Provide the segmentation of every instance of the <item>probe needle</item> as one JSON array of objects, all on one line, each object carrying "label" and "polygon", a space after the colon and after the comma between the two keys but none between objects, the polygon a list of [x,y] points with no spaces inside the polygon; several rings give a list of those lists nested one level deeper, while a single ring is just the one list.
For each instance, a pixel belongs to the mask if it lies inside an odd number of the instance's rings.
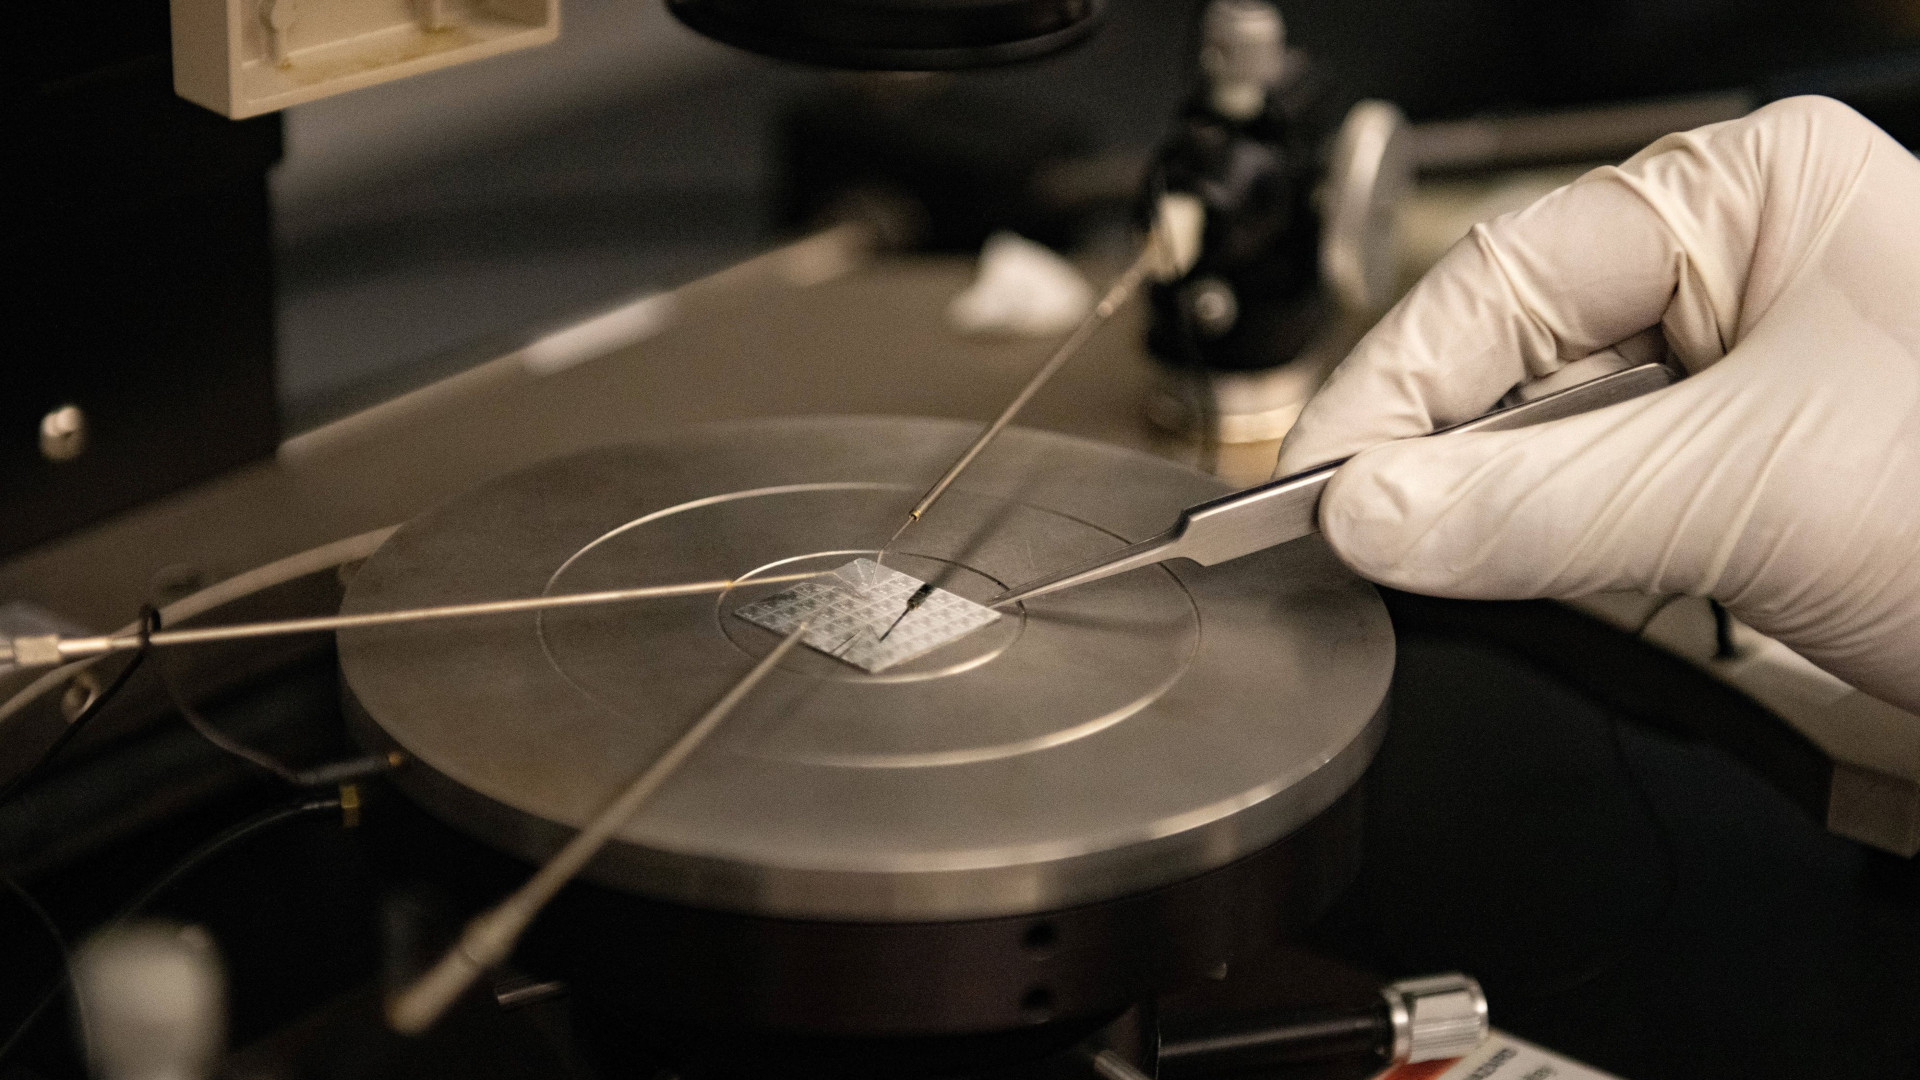
[{"label": "probe needle", "polygon": [[1135,259],[1114,281],[1105,294],[1001,412],[928,490],[910,511],[906,519],[877,554],[875,561],[884,565],[884,558],[901,536],[924,515],[958,477],[1001,432],[1057,372],[1141,285],[1159,262],[1160,232],[1156,227],[1149,235]]},{"label": "probe needle", "polygon": [[879,636],[878,641],[883,642],[906,617],[923,604],[933,591],[935,587],[930,581],[922,584],[908,599],[901,613],[891,622],[886,630]]},{"label": "probe needle", "polygon": [[433,967],[393,998],[386,1009],[390,1028],[405,1035],[418,1035],[434,1024],[480,974],[504,961],[534,917],[646,803],[753,688],[796,646],[810,626],[810,619],[798,625],[528,880],[525,885],[467,924],[460,938]]},{"label": "probe needle", "polygon": [[[147,644],[156,647],[238,640],[482,616],[545,611],[722,592],[743,584],[772,584],[807,579],[819,573],[798,573],[745,579],[724,579],[405,609],[157,631],[147,636]],[[0,665],[10,662],[21,667],[51,666],[72,660],[138,649],[142,643],[138,633],[84,637],[43,636],[0,637]]]}]

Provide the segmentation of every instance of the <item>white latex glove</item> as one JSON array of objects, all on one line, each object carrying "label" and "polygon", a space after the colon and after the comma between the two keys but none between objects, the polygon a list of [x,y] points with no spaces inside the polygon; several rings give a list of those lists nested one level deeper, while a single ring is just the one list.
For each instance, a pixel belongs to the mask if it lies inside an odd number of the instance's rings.
[{"label": "white latex glove", "polygon": [[[1308,406],[1281,451],[1280,474],[1358,453],[1326,489],[1320,519],[1331,546],[1363,576],[1410,591],[1469,598],[1569,597],[1609,590],[1707,595],[1859,690],[1920,712],[1920,162],[1857,113],[1827,98],[1779,101],[1745,118],[1662,139],[1620,167],[1598,169],[1524,210],[1473,229],[1357,347]],[[1618,344],[1630,354],[1660,334],[1690,376],[1667,390],[1582,416],[1508,433],[1474,433],[1378,445],[1478,416],[1514,387]]]}]

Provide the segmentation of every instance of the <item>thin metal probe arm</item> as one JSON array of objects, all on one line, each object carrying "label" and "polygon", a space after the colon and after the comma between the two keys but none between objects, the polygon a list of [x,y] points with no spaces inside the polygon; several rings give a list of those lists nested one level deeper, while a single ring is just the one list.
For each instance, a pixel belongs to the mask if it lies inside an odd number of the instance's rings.
[{"label": "thin metal probe arm", "polygon": [[401,1034],[418,1035],[436,1022],[480,974],[504,961],[534,918],[568,881],[578,874],[623,825],[633,818],[740,702],[799,643],[812,622],[804,619],[626,788],[616,795],[520,888],[469,922],[458,940],[433,967],[390,1000],[386,1009],[389,1026]]},{"label": "thin metal probe arm", "polygon": [[[455,604],[380,612],[369,612],[158,631],[147,636],[149,646],[161,647],[368,628],[378,626],[545,611],[723,592],[742,582],[733,578],[622,589]],[[141,636],[131,633],[82,637],[31,635],[0,639],[0,661],[25,668],[52,666],[70,661],[140,648]],[[783,583],[813,577],[818,573],[798,573],[750,579],[757,584]]]},{"label": "thin metal probe arm", "polygon": [[[989,601],[987,606],[1000,607],[1173,558],[1184,558],[1207,567],[1318,532],[1318,506],[1323,491],[1338,468],[1346,462],[1342,459],[1188,508],[1164,534],[1010,589]],[[1437,435],[1475,431],[1511,430],[1577,415],[1631,399],[1672,384],[1673,372],[1663,364],[1645,364],[1595,379],[1527,403],[1491,412],[1478,418],[1431,433]]]},{"label": "thin metal probe arm", "polygon": [[1162,246],[1169,244],[1157,222],[1132,263],[1115,279],[1101,298],[999,414],[932,485],[910,511],[904,521],[877,553],[876,560],[882,563],[895,542],[933,506],[952,484],[1008,425],[1053,376],[1140,287],[1157,267]]}]

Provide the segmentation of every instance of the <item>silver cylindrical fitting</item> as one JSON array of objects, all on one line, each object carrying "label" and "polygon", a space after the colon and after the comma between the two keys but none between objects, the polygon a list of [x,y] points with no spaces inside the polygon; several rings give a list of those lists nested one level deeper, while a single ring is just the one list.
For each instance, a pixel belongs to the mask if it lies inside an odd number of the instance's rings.
[{"label": "silver cylindrical fitting", "polygon": [[1393,1030],[1392,1060],[1396,1063],[1412,1063],[1461,1057],[1479,1047],[1489,1034],[1488,1004],[1480,985],[1472,978],[1459,972],[1397,981],[1383,989]]}]

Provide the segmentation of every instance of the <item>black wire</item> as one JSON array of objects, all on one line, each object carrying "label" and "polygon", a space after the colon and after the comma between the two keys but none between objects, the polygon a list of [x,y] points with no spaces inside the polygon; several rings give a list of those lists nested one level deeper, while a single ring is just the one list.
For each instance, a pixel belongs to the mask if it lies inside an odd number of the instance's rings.
[{"label": "black wire", "polygon": [[1637,638],[1643,638],[1656,618],[1673,604],[1683,598],[1681,594],[1673,594],[1661,598],[1644,617],[1633,632],[1633,636]]},{"label": "black wire", "polygon": [[[1612,754],[1655,834],[1661,853],[1664,883],[1660,910],[1644,933],[1649,933],[1669,920],[1678,900],[1680,872],[1678,845],[1665,819],[1660,813],[1639,772],[1633,767],[1625,746],[1620,721],[1610,715],[1605,718]],[[1535,990],[1526,996],[1530,1000],[1555,997],[1589,984],[1618,968],[1625,958],[1625,949],[1603,948],[1583,963],[1570,975],[1557,982]],[[1661,598],[1644,617],[1634,632],[1635,638],[1641,638],[1659,615],[1684,596],[1675,594]]]},{"label": "black wire", "polygon": [[[1649,934],[1669,921],[1677,904],[1680,887],[1680,860],[1677,841],[1638,771],[1633,767],[1625,745],[1620,721],[1609,714],[1605,719],[1613,756],[1654,832],[1661,852],[1664,894],[1657,914],[1642,934]],[[1559,996],[1589,984],[1617,969],[1626,959],[1626,949],[1602,948],[1564,979],[1526,994],[1528,1001]],[[1732,655],[1730,618],[1716,601],[1710,601],[1716,623],[1716,635],[1720,658]],[[1662,597],[1643,618],[1633,633],[1636,638],[1643,638],[1655,619],[1684,595],[1675,594]]]},{"label": "black wire", "polygon": [[[1733,619],[1727,608],[1716,599],[1708,597],[1709,610],[1714,622],[1715,650],[1711,658],[1715,660],[1736,659],[1740,654],[1733,630]],[[1664,597],[1645,615],[1633,633],[1635,637],[1644,637],[1654,620],[1669,607],[1684,597],[1677,594]]]},{"label": "black wire", "polygon": [[[1621,722],[1610,714],[1605,721],[1615,762],[1628,781],[1636,800],[1654,832],[1661,856],[1663,891],[1657,914],[1636,936],[1643,940],[1669,921],[1677,904],[1680,890],[1680,860],[1677,842],[1663,815],[1659,811],[1639,772],[1633,767],[1624,742]],[[1566,977],[1526,995],[1529,1001],[1555,997],[1588,985],[1619,968],[1628,957],[1628,949],[1604,945]]]},{"label": "black wire", "polygon": [[53,984],[28,1013],[5,1042],[0,1044],[0,1062],[4,1062],[9,1053],[22,1041],[46,1011],[58,998],[68,983],[67,973],[64,968]]},{"label": "black wire", "polygon": [[0,874],[0,884],[11,891],[40,924],[58,952],[63,969],[70,964],[71,954],[66,938],[55,921],[45,907],[11,876]]},{"label": "black wire", "polygon": [[[390,769],[394,763],[383,755],[371,755],[303,770],[295,769],[226,735],[185,699],[162,662],[153,664],[159,681],[171,704],[203,739],[224,752],[244,760],[295,786],[326,786],[371,775]],[[142,606],[138,624],[138,646],[112,681],[88,702],[85,707],[33,764],[0,787],[0,806],[41,777],[58,755],[81,733],[126,684],[151,653],[151,635],[161,629],[161,616],[155,604]]]},{"label": "black wire", "polygon": [[153,667],[171,704],[202,739],[224,752],[247,762],[291,784],[299,785],[303,782],[297,772],[272,756],[254,749],[231,737],[214,725],[196,708],[187,701],[168,671],[165,663],[157,658]]},{"label": "black wire", "polygon": [[150,652],[150,637],[160,626],[160,614],[151,604],[141,608],[138,633],[138,645],[127,662],[109,684],[91,699],[33,764],[0,787],[0,805],[4,805],[40,777],[68,744],[80,734],[128,682]]},{"label": "black wire", "polygon": [[262,830],[285,821],[311,814],[341,808],[341,797],[336,795],[306,799],[266,811],[231,827],[196,848],[129,902],[110,920],[109,925],[118,924],[137,914],[184,876],[230,846]]},{"label": "black wire", "polygon": [[[232,845],[281,822],[319,812],[340,809],[342,800],[337,796],[305,800],[266,811],[226,829],[194,849],[138,894],[102,925],[101,929],[111,928],[136,915],[185,876]],[[24,1039],[44,1013],[69,985],[69,972],[65,967],[32,1009],[0,1047],[0,1063]],[[25,897],[24,893],[14,886],[16,892]]]},{"label": "black wire", "polygon": [[170,703],[201,738],[218,749],[270,773],[290,785],[301,787],[329,786],[386,771],[394,766],[388,755],[373,754],[305,769],[293,768],[273,756],[242,743],[220,729],[186,699],[163,662],[156,657],[154,669]]},{"label": "black wire", "polygon": [[1735,659],[1739,654],[1733,635],[1733,624],[1731,614],[1719,601],[1709,598],[1710,610],[1714,620],[1716,647],[1713,659],[1721,660]]},{"label": "black wire", "polygon": [[58,975],[50,993],[43,995],[4,1044],[0,1044],[0,1061],[12,1049],[56,998],[69,979],[72,958],[70,948],[65,936],[44,906],[9,875],[0,875],[0,883],[13,893],[41,925],[59,953]]}]

